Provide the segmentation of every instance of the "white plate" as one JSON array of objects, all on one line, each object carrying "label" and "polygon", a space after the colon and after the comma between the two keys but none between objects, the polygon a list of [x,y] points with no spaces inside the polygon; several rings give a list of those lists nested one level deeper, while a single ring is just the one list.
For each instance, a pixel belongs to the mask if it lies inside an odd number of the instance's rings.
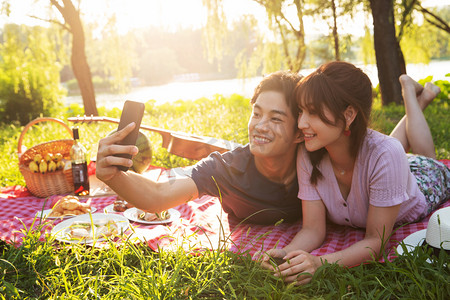
[{"label": "white plate", "polygon": [[138,218],[139,213],[136,207],[132,207],[132,208],[127,209],[123,214],[125,217],[132,221],[144,224],[150,224],[154,225],[161,224],[165,224],[170,223],[180,218],[181,215],[179,211],[175,209],[169,209],[168,212],[170,215],[169,219],[158,221],[146,221]]},{"label": "white plate", "polygon": [[106,213],[120,213],[116,211],[114,209],[114,204],[111,204],[107,206],[102,210]]},{"label": "white plate", "polygon": [[[67,233],[71,225],[72,225],[76,222],[91,222],[91,218],[89,214],[87,215],[81,215],[64,221],[58,224],[52,229],[51,234],[55,236],[58,241],[69,243],[92,243],[94,239],[75,240],[68,238]],[[98,220],[114,221],[118,228],[119,234],[127,230],[129,226],[129,222],[128,219],[120,215],[114,214],[108,214],[98,213],[96,214],[92,214],[92,220],[95,224]],[[99,238],[94,241],[100,242],[106,240],[105,238]]]},{"label": "white plate", "polygon": [[[78,217],[74,215],[68,215],[64,216],[54,217],[49,216],[50,212],[51,214],[52,209],[47,209],[45,210],[40,210],[36,212],[36,217],[39,218],[42,216],[43,219],[66,219],[76,217]],[[91,213],[97,212],[95,211],[98,210],[94,207],[91,207]],[[85,213],[87,214],[82,214],[85,215],[89,215],[89,213]],[[83,215],[78,215],[78,216],[82,216]]]},{"label": "white plate", "polygon": [[[425,240],[426,236],[426,228],[422,230],[418,231],[411,234],[404,239],[403,242],[405,245],[407,252],[413,251],[417,246],[421,246]],[[401,255],[404,253],[402,245],[398,245],[397,250],[398,254]]]}]

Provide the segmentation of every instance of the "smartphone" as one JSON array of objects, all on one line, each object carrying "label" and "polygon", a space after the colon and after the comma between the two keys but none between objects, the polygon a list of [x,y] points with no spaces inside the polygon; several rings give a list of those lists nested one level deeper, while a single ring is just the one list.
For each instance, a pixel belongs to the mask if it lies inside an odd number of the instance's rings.
[{"label": "smartphone", "polygon": [[[140,126],[142,119],[144,113],[145,107],[144,103],[128,100],[126,100],[123,107],[120,120],[118,127],[118,131],[122,129],[134,121],[136,125],[132,132],[131,132],[121,141],[117,144],[124,145],[135,145],[138,135]],[[131,159],[131,155],[127,154],[118,154],[115,156]],[[116,166],[121,170],[126,172],[130,168],[122,166]]]}]

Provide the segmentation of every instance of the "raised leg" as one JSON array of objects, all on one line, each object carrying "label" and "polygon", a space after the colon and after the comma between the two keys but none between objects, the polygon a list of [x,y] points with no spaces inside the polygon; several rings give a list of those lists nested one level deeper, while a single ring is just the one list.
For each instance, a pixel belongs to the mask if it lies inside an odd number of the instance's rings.
[{"label": "raised leg", "polygon": [[399,79],[402,86],[402,93],[404,100],[406,114],[400,121],[391,133],[391,135],[399,140],[407,152],[410,148],[413,153],[422,155],[436,159],[434,144],[431,133],[423,113],[423,111],[436,96],[440,91],[439,87],[431,83],[428,83],[423,87],[407,75],[401,75]]}]

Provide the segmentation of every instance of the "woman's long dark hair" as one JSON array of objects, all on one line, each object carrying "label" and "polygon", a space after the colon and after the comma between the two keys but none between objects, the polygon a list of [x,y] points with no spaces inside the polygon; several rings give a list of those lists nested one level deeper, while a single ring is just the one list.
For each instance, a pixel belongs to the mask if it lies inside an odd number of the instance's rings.
[{"label": "woman's long dark hair", "polygon": [[[372,86],[370,80],[366,74],[352,64],[344,62],[331,62],[321,66],[315,71],[300,81],[296,88],[295,94],[299,108],[305,108],[310,111],[314,111],[320,118],[324,122],[331,125],[345,124],[344,112],[349,105],[353,106],[357,113],[356,118],[350,126],[351,133],[350,138],[351,146],[350,150],[352,156],[356,157],[366,134],[372,106]],[[313,167],[310,182],[315,185],[322,176],[321,172],[317,168],[327,150],[323,148],[318,150],[308,153]],[[326,108],[334,115],[335,123],[325,117],[324,109]]]}]

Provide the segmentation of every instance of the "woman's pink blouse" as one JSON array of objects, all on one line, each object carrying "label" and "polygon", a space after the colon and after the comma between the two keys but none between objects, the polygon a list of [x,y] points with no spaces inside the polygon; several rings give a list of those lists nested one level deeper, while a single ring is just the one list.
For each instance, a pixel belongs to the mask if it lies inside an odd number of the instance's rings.
[{"label": "woman's pink blouse", "polygon": [[402,204],[396,221],[397,225],[418,220],[424,213],[426,209],[426,201],[417,184],[415,177],[410,171],[408,162],[403,148],[399,141],[393,138],[369,129],[361,147],[354,166],[351,189],[346,201],[342,196],[328,154],[324,156],[318,167],[324,177],[318,181],[317,186],[313,186],[310,182],[312,167],[304,145],[300,146],[297,161],[297,168],[299,184],[299,190],[298,197],[303,200],[322,200],[326,207],[329,219],[336,224],[347,225],[355,227],[365,228],[368,212],[369,204],[378,207],[387,207]]}]

